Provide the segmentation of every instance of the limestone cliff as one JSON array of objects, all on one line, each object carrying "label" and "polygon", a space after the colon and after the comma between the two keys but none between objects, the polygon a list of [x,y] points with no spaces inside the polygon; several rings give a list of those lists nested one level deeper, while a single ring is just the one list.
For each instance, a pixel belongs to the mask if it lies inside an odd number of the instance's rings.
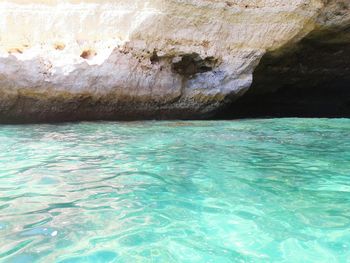
[{"label": "limestone cliff", "polygon": [[[244,94],[252,84],[253,73],[264,54],[280,53],[292,49],[304,38],[314,34],[331,34],[328,32],[345,32],[350,23],[349,0],[157,0],[64,0],[9,0],[0,2],[0,122],[54,121],[106,119],[181,118],[206,118],[222,107]],[[350,43],[349,36],[345,34],[338,38],[336,34],[327,41]]]}]

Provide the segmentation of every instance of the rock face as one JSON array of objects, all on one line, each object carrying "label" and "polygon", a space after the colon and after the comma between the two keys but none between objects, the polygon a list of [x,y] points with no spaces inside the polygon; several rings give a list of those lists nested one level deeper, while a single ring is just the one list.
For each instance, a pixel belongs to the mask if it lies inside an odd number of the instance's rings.
[{"label": "rock face", "polygon": [[254,73],[254,81],[249,91],[219,114],[219,117],[230,118],[261,117],[300,117],[350,117],[350,25],[349,21],[350,15],[350,1],[331,1],[319,15],[315,29],[297,43],[283,46],[279,49],[266,53]]},{"label": "rock face", "polygon": [[329,45],[348,45],[350,41],[349,33],[350,19],[349,0],[254,0],[132,0],[69,0],[14,0],[0,2],[0,122],[60,121],[108,119],[191,118],[208,118],[218,110],[243,95],[252,85],[254,71],[263,56],[270,56],[277,59],[289,52],[297,52],[305,39],[312,39],[316,42],[323,40]]}]

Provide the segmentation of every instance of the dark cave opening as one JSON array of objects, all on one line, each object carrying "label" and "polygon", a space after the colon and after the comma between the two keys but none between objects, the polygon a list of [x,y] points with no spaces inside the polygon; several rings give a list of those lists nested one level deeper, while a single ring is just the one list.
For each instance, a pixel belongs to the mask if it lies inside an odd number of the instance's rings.
[{"label": "dark cave opening", "polygon": [[253,84],[248,92],[219,112],[214,118],[221,119],[248,118],[281,117],[350,117],[350,27],[339,32],[328,32],[321,34],[309,36],[288,51],[276,51],[272,53],[268,53],[263,57],[259,66],[255,71]]}]

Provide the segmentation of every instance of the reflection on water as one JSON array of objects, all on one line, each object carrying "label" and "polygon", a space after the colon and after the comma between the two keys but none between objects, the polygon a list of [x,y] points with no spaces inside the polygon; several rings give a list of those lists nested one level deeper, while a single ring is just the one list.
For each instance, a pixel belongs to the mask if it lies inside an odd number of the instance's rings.
[{"label": "reflection on water", "polygon": [[269,262],[273,261],[296,262],[347,262],[350,258],[350,119],[275,119],[219,122],[144,122],[122,123],[91,123],[48,125],[0,126],[0,262]]}]

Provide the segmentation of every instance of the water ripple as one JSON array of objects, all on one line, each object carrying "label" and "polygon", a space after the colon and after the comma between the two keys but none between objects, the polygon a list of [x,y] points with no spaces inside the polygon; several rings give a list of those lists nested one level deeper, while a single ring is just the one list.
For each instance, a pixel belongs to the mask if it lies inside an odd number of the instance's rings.
[{"label": "water ripple", "polygon": [[350,119],[272,119],[223,122],[145,122],[123,123],[87,123],[50,125],[0,126],[0,262],[11,262],[222,262],[348,262],[350,258],[350,127]]}]

